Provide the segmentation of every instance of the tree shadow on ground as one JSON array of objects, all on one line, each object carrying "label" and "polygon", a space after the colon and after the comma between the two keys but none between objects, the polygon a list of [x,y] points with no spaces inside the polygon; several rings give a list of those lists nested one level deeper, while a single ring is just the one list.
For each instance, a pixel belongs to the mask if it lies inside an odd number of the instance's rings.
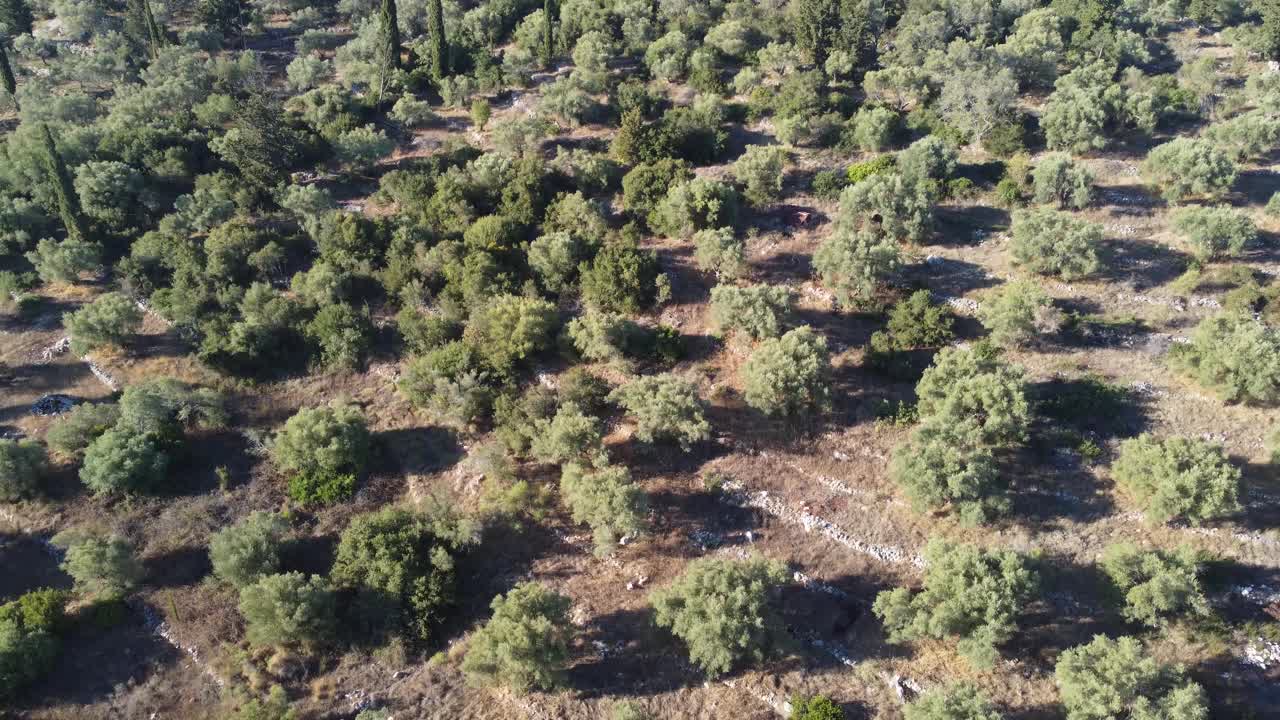
[{"label": "tree shadow on ground", "polygon": [[652,608],[623,609],[595,617],[581,635],[581,657],[568,671],[568,686],[576,690],[584,699],[611,695],[621,697],[648,697],[702,685],[704,675],[689,663],[683,644],[654,624]]},{"label": "tree shadow on ground", "polygon": [[1246,203],[1250,205],[1265,205],[1273,195],[1280,191],[1280,173],[1268,170],[1246,170],[1238,174],[1233,188],[1242,194]]},{"label": "tree shadow on ground", "polygon": [[1227,558],[1216,558],[1205,562],[1201,578],[1206,593],[1215,598],[1215,607],[1224,619],[1233,622],[1266,621],[1268,616],[1263,610],[1273,595],[1280,587],[1280,569]]},{"label": "tree shadow on ground", "polygon": [[376,433],[375,440],[381,451],[376,454],[370,471],[379,473],[422,474],[437,472],[452,466],[464,457],[463,449],[453,431],[436,426],[394,429]]},{"label": "tree shadow on ground", "polygon": [[912,283],[928,289],[936,296],[962,296],[971,291],[993,287],[999,284],[999,279],[990,275],[983,266],[968,261],[940,256],[934,256],[905,269],[904,274]]},{"label": "tree shadow on ground", "polygon": [[335,533],[294,538],[280,545],[280,563],[282,572],[301,572],[314,575],[327,575],[331,572],[339,538]]},{"label": "tree shadow on ground", "polygon": [[209,574],[212,569],[207,548],[203,546],[186,546],[148,557],[143,559],[147,586],[159,588],[172,588],[194,584]]},{"label": "tree shadow on ground", "polygon": [[141,612],[131,609],[126,611],[121,622],[108,627],[86,618],[80,618],[62,638],[62,647],[53,669],[26,692],[27,708],[74,705],[87,706],[109,697],[122,686],[139,683],[159,669],[181,660],[177,651],[153,633]]},{"label": "tree shadow on ground", "polygon": [[943,206],[938,208],[935,214],[937,230],[931,244],[947,247],[972,246],[992,233],[1009,230],[1011,215],[1007,210],[983,205],[969,205],[967,206]]},{"label": "tree shadow on ground", "polygon": [[1109,609],[1114,601],[1111,583],[1098,567],[1092,564],[1081,564],[1068,555],[1047,553],[1035,563],[1041,578],[1041,600],[1028,606],[1018,622],[1019,630],[1003,648],[1006,656],[1023,658],[1042,672],[1051,673],[1062,651],[1088,642],[1097,634],[1117,635],[1130,634],[1137,630]]},{"label": "tree shadow on ground", "polygon": [[1098,273],[1098,279],[1109,282],[1126,283],[1136,292],[1164,285],[1182,275],[1188,267],[1190,259],[1186,254],[1158,244],[1141,240],[1111,239],[1104,243],[1101,269]]},{"label": "tree shadow on ground", "polygon": [[780,252],[760,260],[756,260],[751,263],[759,282],[774,284],[779,284],[791,279],[807,279],[813,276],[810,254],[791,252]]},{"label": "tree shadow on ground", "polygon": [[0,534],[0,564],[5,570],[0,576],[0,603],[15,599],[24,593],[43,588],[70,589],[72,579],[59,568],[60,560],[48,545],[48,539],[41,536],[5,532]]}]

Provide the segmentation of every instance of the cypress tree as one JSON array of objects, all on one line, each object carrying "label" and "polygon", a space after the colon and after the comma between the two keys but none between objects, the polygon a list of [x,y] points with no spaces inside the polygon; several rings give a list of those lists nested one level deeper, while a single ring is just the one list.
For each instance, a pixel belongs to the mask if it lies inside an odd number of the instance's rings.
[{"label": "cypress tree", "polygon": [[381,46],[379,51],[380,73],[380,86],[378,94],[379,99],[385,93],[391,78],[401,67],[401,41],[398,25],[396,0],[382,0],[380,13],[381,35]]},{"label": "cypress tree", "polygon": [[554,43],[553,31],[552,0],[544,0],[543,17],[543,42],[541,52],[541,63],[545,69],[550,69],[553,52],[553,41]]},{"label": "cypress tree", "polygon": [[30,9],[24,0],[0,0],[0,27],[0,37],[6,37],[11,38],[23,34],[31,33],[34,19]]},{"label": "cypress tree", "polygon": [[153,60],[157,58],[160,51],[167,42],[166,36],[155,19],[149,0],[128,0],[126,7],[125,24],[125,34],[134,44],[145,50],[149,58]]},{"label": "cypress tree", "polygon": [[445,34],[444,20],[441,0],[430,0],[428,16],[429,51],[431,55],[430,60],[430,69],[433,76],[437,80],[446,76],[448,72],[447,45]]},{"label": "cypress tree", "polygon": [[47,169],[53,180],[61,217],[69,239],[84,241],[89,240],[89,235],[77,196],[68,170],[57,149],[56,144],[47,124],[41,122],[40,126],[46,157]]},{"label": "cypress tree", "polygon": [[4,41],[0,40],[0,79],[3,83],[4,89],[11,98],[15,107],[20,110],[19,103],[16,96],[16,80],[8,59]]}]

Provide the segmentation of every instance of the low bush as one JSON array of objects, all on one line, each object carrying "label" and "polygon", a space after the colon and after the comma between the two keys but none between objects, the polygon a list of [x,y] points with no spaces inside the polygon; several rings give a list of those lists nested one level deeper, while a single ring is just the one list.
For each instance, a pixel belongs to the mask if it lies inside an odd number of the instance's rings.
[{"label": "low bush", "polygon": [[1160,550],[1143,551],[1131,543],[1120,543],[1107,548],[1099,564],[1123,600],[1122,613],[1126,619],[1154,627],[1161,627],[1170,620],[1188,616],[1206,616],[1211,612],[1199,579],[1203,557],[1191,546],[1183,546],[1171,552]]},{"label": "low bush", "polygon": [[48,468],[48,458],[44,447],[34,441],[26,440],[0,439],[0,502],[14,502],[22,498],[34,495],[38,490],[42,479]]},{"label": "low bush", "polygon": [[551,690],[561,685],[573,630],[569,619],[570,599],[535,583],[524,583],[492,601],[492,617],[472,637],[461,668],[469,678],[484,684],[499,684],[521,693],[534,689]]},{"label": "low bush", "polygon": [[1076,219],[1068,214],[1049,209],[1020,211],[1014,212],[1011,251],[1015,263],[1035,273],[1060,276],[1067,281],[1085,277],[1096,272],[1100,267],[1098,252],[1102,237],[1102,228],[1095,224]]},{"label": "low bush", "polygon": [[1214,207],[1192,207],[1176,209],[1171,216],[1171,225],[1176,232],[1185,238],[1197,260],[1206,262],[1224,257],[1236,257],[1249,245],[1257,239],[1258,231],[1251,218],[1242,212],[1224,206]]},{"label": "low bush", "polygon": [[1090,643],[1065,650],[1059,657],[1054,672],[1061,699],[1070,720],[1110,720],[1114,718],[1167,718],[1171,720],[1200,720],[1209,717],[1206,694],[1200,686],[1186,678],[1181,669],[1163,664],[1134,637],[1111,638],[1098,634]]},{"label": "low bush", "polygon": [[263,576],[273,574],[279,569],[279,548],[284,534],[288,528],[287,522],[278,515],[257,511],[235,524],[219,531],[210,538],[209,552],[214,574],[220,579],[237,588],[241,588],[253,583]]},{"label": "low bush", "polygon": [[1121,443],[1118,457],[1112,467],[1112,474],[1118,486],[1137,501],[1150,522],[1163,523],[1178,519],[1196,525],[1240,510],[1240,471],[1230,463],[1221,446],[1204,441],[1174,437],[1161,440],[1145,434]]}]

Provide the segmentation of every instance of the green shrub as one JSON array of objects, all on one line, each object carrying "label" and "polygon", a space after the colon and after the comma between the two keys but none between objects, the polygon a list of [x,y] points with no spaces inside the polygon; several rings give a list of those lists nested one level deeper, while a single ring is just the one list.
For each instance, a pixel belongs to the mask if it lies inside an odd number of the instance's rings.
[{"label": "green shrub", "polygon": [[598,419],[585,413],[576,404],[566,403],[561,405],[553,417],[536,421],[537,433],[530,444],[530,452],[539,462],[560,463],[588,458],[597,464],[606,456],[603,445],[603,433]]},{"label": "green shrub", "polygon": [[1193,255],[1202,263],[1223,257],[1236,257],[1249,245],[1257,239],[1258,233],[1256,226],[1248,215],[1225,206],[1213,207],[1192,207],[1176,209],[1171,216],[1171,224],[1174,230],[1185,238],[1191,247]]},{"label": "green shrub", "polygon": [[0,699],[12,698],[22,689],[51,670],[59,652],[59,642],[49,631],[25,628],[13,620],[0,619]]},{"label": "green shrub", "polygon": [[1191,375],[1201,384],[1215,391],[1227,401],[1271,406],[1280,400],[1280,332],[1256,320],[1247,312],[1225,311],[1201,321],[1192,335],[1190,343],[1176,346],[1172,355],[1172,364]]},{"label": "green shrub", "polygon": [[746,265],[744,255],[745,246],[742,240],[736,237],[733,229],[728,227],[702,229],[694,234],[692,239],[695,247],[695,261],[701,270],[715,273],[719,279],[734,279],[743,274]]},{"label": "green shrub", "polygon": [[979,524],[1007,511],[1010,507],[993,453],[983,442],[982,431],[972,419],[956,423],[933,420],[918,427],[908,441],[895,448],[889,468],[890,477],[903,488],[916,511],[936,510],[950,506],[966,524]]},{"label": "green shrub", "polygon": [[157,432],[140,431],[122,424],[111,428],[98,437],[87,447],[79,476],[88,489],[97,495],[109,495],[159,491],[166,479],[170,461],[168,450],[173,441]]},{"label": "green shrub", "polygon": [[592,528],[596,556],[605,556],[612,552],[621,537],[640,534],[644,527],[644,516],[647,509],[647,499],[642,489],[632,483],[629,470],[620,466],[608,466],[590,472],[572,461],[563,466],[560,482],[561,494],[570,510],[574,522],[587,524]]},{"label": "green shrub", "polygon": [[237,588],[242,588],[256,581],[263,576],[273,574],[279,569],[279,548],[284,534],[288,529],[288,523],[278,515],[256,511],[240,521],[215,533],[210,539],[209,552],[214,574],[220,579]]},{"label": "green shrub", "polygon": [[1023,344],[1037,335],[1058,330],[1051,298],[1042,289],[1037,282],[1028,280],[1016,280],[1007,283],[995,293],[986,298],[980,307],[978,315],[982,324],[990,333],[990,339],[998,345],[1011,346]]},{"label": "green shrub", "polygon": [[1160,718],[1170,720],[1203,720],[1209,717],[1205,693],[1200,686],[1186,678],[1181,669],[1163,665],[1133,637],[1113,639],[1098,634],[1090,643],[1068,649],[1061,654],[1055,667],[1055,677],[1069,720],[1111,720],[1115,718]]},{"label": "green shrub", "polygon": [[900,251],[895,241],[887,235],[867,230],[855,231],[839,227],[813,253],[812,263],[824,286],[832,292],[842,307],[857,308],[869,302],[881,283],[900,264]]},{"label": "green shrub", "polygon": [[274,460],[281,469],[294,474],[328,478],[343,474],[359,474],[364,471],[372,441],[363,414],[356,406],[335,402],[327,406],[301,409],[288,419],[272,443],[271,449]]},{"label": "green shrub", "polygon": [[1126,619],[1154,627],[1161,627],[1169,620],[1188,615],[1199,616],[1209,615],[1210,609],[1199,579],[1203,559],[1200,553],[1190,546],[1182,546],[1172,552],[1160,550],[1143,551],[1131,543],[1120,543],[1107,548],[1102,557],[1100,565],[1124,601],[1122,612]]},{"label": "green shrub", "polygon": [[66,608],[71,599],[71,593],[65,590],[46,588],[26,592],[14,600],[0,605],[0,623],[11,622],[28,631],[37,630],[57,633],[65,629],[67,623]]},{"label": "green shrub", "polygon": [[555,305],[545,300],[509,295],[493,298],[474,312],[464,334],[464,339],[488,365],[504,373],[512,372],[518,364],[553,346],[559,319]]},{"label": "green shrub", "polygon": [[356,475],[349,473],[326,474],[318,473],[298,473],[289,478],[287,492],[290,499],[303,506],[314,507],[331,505],[348,500],[354,495],[356,486]]},{"label": "green shrub", "polygon": [[176,433],[186,426],[214,429],[224,427],[228,420],[223,398],[217,391],[206,388],[197,388],[172,378],[156,378],[139,382],[124,389],[119,401],[120,426],[134,428],[141,431]]},{"label": "green shrub", "polygon": [[[494,418],[495,434],[510,450],[518,455],[522,454],[528,450],[532,442],[539,434],[537,423],[542,420],[549,420],[557,412],[555,393],[536,383],[528,387],[518,398],[513,393],[506,393],[497,397],[494,403]],[[578,407],[596,411],[601,408],[575,403]],[[564,380],[560,390],[564,389]]]},{"label": "green shrub", "polygon": [[636,313],[653,304],[658,294],[659,265],[656,257],[652,252],[639,249],[634,242],[624,240],[606,244],[591,262],[580,265],[582,297],[588,305],[601,310],[615,312]]},{"label": "green shrub", "polygon": [[440,314],[427,314],[406,305],[396,316],[397,328],[411,350],[416,354],[424,353],[461,338],[463,330],[462,324],[453,319]]},{"label": "green shrub", "polygon": [[791,700],[792,712],[790,716],[791,720],[845,720],[844,711],[830,699],[821,695],[806,697],[796,697]]},{"label": "green shrub", "polygon": [[839,195],[849,183],[847,174],[838,170],[822,170],[815,174],[812,181],[810,191],[821,200],[832,201],[838,199]]},{"label": "green shrub", "polygon": [[1037,592],[1039,580],[1025,557],[1011,550],[984,551],[972,545],[956,544],[935,537],[928,544],[925,553],[924,590],[915,594],[905,588],[882,592],[876,598],[872,611],[885,623],[891,643],[927,638],[944,639],[959,637],[957,650],[977,667],[989,667],[1000,657],[996,646],[1008,641],[1016,631],[1018,617]]},{"label": "green shrub", "polygon": [[1118,457],[1112,467],[1112,473],[1118,486],[1137,501],[1150,522],[1161,523],[1179,519],[1194,525],[1239,511],[1240,471],[1231,464],[1221,446],[1204,441],[1173,437],[1159,441],[1147,433],[1121,443]]},{"label": "green shrub", "polygon": [[847,185],[854,185],[874,175],[892,171],[896,167],[897,159],[895,155],[888,154],[879,156],[873,159],[850,165],[846,171]]},{"label": "green shrub", "polygon": [[785,632],[780,616],[769,604],[771,594],[787,580],[783,565],[756,556],[746,560],[731,560],[709,557],[700,558],[690,563],[671,585],[651,594],[657,624],[670,630],[687,645],[691,661],[710,676],[719,676],[747,662],[760,663],[784,642]]},{"label": "green shrub", "polygon": [[235,713],[229,716],[230,720],[297,720],[297,715],[292,708],[284,688],[279,685],[272,685],[264,699],[255,697],[244,700],[236,709]]},{"label": "green shrub", "polygon": [[611,392],[609,400],[622,406],[637,421],[636,437],[645,443],[662,440],[673,440],[686,450],[694,443],[707,440],[710,436],[710,425],[705,417],[705,410],[694,383],[670,373],[639,378]]},{"label": "green shrub", "polygon": [[565,334],[581,357],[592,362],[611,362],[622,361],[626,356],[634,354],[644,343],[645,330],[641,327],[621,314],[603,312],[589,311],[583,315],[569,322],[565,329]]},{"label": "green shrub", "polygon": [[749,358],[742,368],[745,401],[750,407],[770,415],[796,415],[814,409],[823,410],[828,404],[830,389],[830,363],[826,340],[806,325],[788,332],[780,337],[763,340]]},{"label": "green shrub", "polygon": [[781,197],[784,171],[787,159],[786,151],[778,146],[750,145],[731,167],[734,178],[744,186],[744,197],[755,207],[765,206]]},{"label": "green shrub", "polygon": [[402,628],[419,641],[431,641],[436,628],[454,601],[456,556],[477,538],[477,528],[472,522],[453,513],[446,507],[435,507],[429,515],[398,508],[389,508],[355,517],[341,534],[331,574],[332,581],[339,587],[355,591],[355,638],[377,638],[389,629]]},{"label": "green shrub", "polygon": [[926,420],[933,418],[944,424],[957,424],[966,420],[976,421],[980,426],[984,444],[999,445],[1017,442],[1024,438],[1030,421],[1030,406],[1025,395],[1025,386],[1022,369],[1001,360],[998,349],[986,344],[980,344],[967,349],[948,347],[938,352],[931,367],[927,369],[916,387],[919,414]]},{"label": "green shrub", "polygon": [[880,152],[890,147],[897,132],[901,121],[900,115],[885,107],[865,107],[860,109],[851,121],[851,141],[858,149],[871,152]]},{"label": "green shrub", "polygon": [[106,346],[120,346],[139,329],[143,316],[134,302],[122,293],[113,292],[102,295],[89,304],[74,312],[64,316],[63,322],[72,339],[72,352],[78,355]]},{"label": "green shrub", "polygon": [[899,301],[891,307],[886,328],[872,334],[869,345],[868,362],[882,369],[892,369],[898,362],[894,354],[918,349],[935,348],[948,344],[954,337],[953,325],[954,319],[946,305],[933,304],[929,290],[918,290],[905,299]]},{"label": "green shrub", "polygon": [[932,232],[934,223],[934,207],[937,197],[936,183],[905,178],[900,173],[874,173],[867,178],[845,189],[841,196],[837,232],[847,232],[857,229],[876,232],[900,241],[921,242]]},{"label": "green shrub", "polygon": [[754,341],[777,337],[782,333],[783,327],[791,312],[792,293],[789,288],[777,285],[755,285],[744,287],[721,284],[711,290],[711,316],[718,333],[738,332]]},{"label": "green shrub", "polygon": [[353,370],[359,368],[371,344],[375,332],[367,314],[345,303],[332,303],[321,308],[305,326],[304,333],[318,347],[321,364],[326,367]]},{"label": "green shrub", "polygon": [[34,495],[39,488],[41,479],[48,469],[48,458],[44,447],[35,441],[25,440],[0,439],[0,502],[14,502],[22,498]]},{"label": "green shrub", "polygon": [[573,234],[567,231],[556,231],[542,235],[530,243],[527,255],[530,268],[541,282],[542,287],[552,294],[564,294],[571,290],[576,279],[579,267],[586,253],[586,249],[581,241]]},{"label": "green shrub", "polygon": [[99,244],[89,241],[70,237],[58,242],[48,238],[40,240],[33,251],[27,253],[26,258],[31,262],[40,278],[45,283],[76,283],[82,274],[97,269],[101,263],[102,249]]},{"label": "green shrub", "polygon": [[966,683],[959,683],[947,687],[930,690],[906,705],[904,709],[905,720],[1001,720],[1002,716],[995,708],[991,702],[976,686]]},{"label": "green shrub", "polygon": [[1164,198],[1170,202],[1179,202],[1191,197],[1218,198],[1228,193],[1236,178],[1237,168],[1226,153],[1207,141],[1181,137],[1152,149],[1143,164],[1143,172],[1150,182],[1159,188]]},{"label": "green shrub", "polygon": [[708,178],[696,177],[690,180],[671,186],[666,195],[656,206],[649,219],[649,224],[657,231],[670,237],[687,237],[700,230],[733,226],[737,223],[739,206],[738,193],[730,185]]},{"label": "green shrub", "polygon": [[99,599],[113,599],[125,596],[137,586],[143,575],[143,567],[136,557],[132,545],[119,536],[106,537],[74,531],[64,531],[53,538],[53,544],[65,548],[65,556],[60,568],[73,578],[76,592],[93,596]]},{"label": "green shrub", "polygon": [[463,672],[471,679],[486,684],[501,684],[521,693],[534,688],[550,690],[561,685],[573,630],[569,620],[570,599],[535,583],[519,584],[505,595],[496,597],[492,602],[493,615],[485,625],[473,635],[462,665]]},{"label": "green shrub", "polygon": [[1039,203],[1053,203],[1059,208],[1083,209],[1091,203],[1093,177],[1086,167],[1077,164],[1070,156],[1063,154],[1052,154],[1042,159],[1033,171],[1034,200]]},{"label": "green shrub", "polygon": [[1085,277],[1097,271],[1100,266],[1098,250],[1102,237],[1102,228],[1095,224],[1075,219],[1071,215],[1050,209],[1021,210],[1014,212],[1011,250],[1015,264],[1036,273],[1048,275],[1058,275],[1067,281]]},{"label": "green shrub", "polygon": [[638,164],[623,177],[622,183],[624,204],[631,216],[639,220],[647,220],[667,194],[670,189],[692,179],[693,175],[684,161],[670,158],[664,158],[654,162]]},{"label": "green shrub", "polygon": [[910,181],[921,182],[930,180],[945,181],[955,172],[958,158],[958,154],[954,147],[938,137],[930,135],[915,142],[897,154],[896,165],[902,176]]},{"label": "green shrub", "polygon": [[333,639],[336,631],[336,597],[323,577],[313,575],[309,577],[299,571],[265,576],[240,591],[239,609],[245,620],[247,637],[252,645],[261,647],[282,646],[301,646],[309,648],[324,644]]}]

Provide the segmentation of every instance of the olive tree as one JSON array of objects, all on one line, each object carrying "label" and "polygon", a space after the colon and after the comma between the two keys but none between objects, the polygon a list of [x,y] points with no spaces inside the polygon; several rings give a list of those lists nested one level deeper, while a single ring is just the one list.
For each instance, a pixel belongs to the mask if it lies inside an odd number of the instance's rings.
[{"label": "olive tree", "polygon": [[298,571],[265,576],[240,590],[239,609],[245,620],[247,637],[253,645],[261,647],[296,647],[312,648],[330,641],[336,632],[336,597],[325,578],[314,575],[308,576]]},{"label": "olive tree", "polygon": [[791,311],[792,291],[785,286],[764,284],[741,287],[720,284],[712,289],[710,299],[712,320],[718,332],[739,333],[754,341],[777,337],[782,333],[783,326]]},{"label": "olive tree", "polygon": [[1038,590],[1039,579],[1026,557],[1011,550],[983,550],[971,545],[957,544],[934,537],[925,550],[924,589],[916,594],[904,587],[882,592],[875,599],[873,611],[885,624],[891,643],[927,638],[943,639],[958,638],[957,650],[976,666],[989,668],[999,657],[997,646],[1008,640],[1016,630],[1019,616]]},{"label": "olive tree", "polygon": [[53,539],[53,544],[65,549],[65,556],[60,568],[74,579],[75,591],[104,599],[118,599],[130,593],[142,579],[144,572],[131,544],[120,536],[104,536],[72,530],[57,534]]},{"label": "olive tree", "polygon": [[745,245],[742,239],[737,237],[733,228],[728,227],[700,230],[694,234],[692,239],[695,247],[695,261],[700,269],[715,273],[719,278],[732,279],[742,275],[746,267],[744,255]]},{"label": "olive tree", "polygon": [[1184,237],[1191,247],[1193,255],[1203,263],[1223,257],[1235,257],[1257,239],[1258,231],[1252,219],[1246,214],[1226,206],[1212,207],[1193,207],[1179,208],[1171,214],[1171,224],[1175,231]]},{"label": "olive tree", "polygon": [[1123,600],[1122,613],[1126,619],[1154,627],[1161,627],[1170,620],[1185,616],[1205,616],[1211,613],[1199,577],[1203,560],[1201,553],[1189,546],[1182,546],[1173,551],[1154,550],[1144,551],[1131,543],[1120,543],[1107,548],[1099,564]]},{"label": "olive tree", "polygon": [[72,351],[78,355],[106,346],[120,346],[139,329],[142,322],[142,314],[136,303],[122,293],[114,292],[102,295],[89,304],[74,312],[65,315],[63,321],[72,339]]},{"label": "olive tree", "polygon": [[706,440],[710,437],[710,425],[706,419],[704,407],[695,384],[672,373],[642,377],[618,388],[610,394],[609,399],[623,407],[637,421],[636,438],[651,443],[660,440],[673,440],[686,450],[694,443]]},{"label": "olive tree", "polygon": [[735,226],[738,215],[738,196],[733,187],[713,179],[699,177],[672,185],[649,217],[649,224],[656,230],[672,237],[686,237],[700,230]]},{"label": "olive tree", "polygon": [[531,443],[530,452],[534,458],[542,462],[557,463],[588,459],[597,465],[607,457],[603,445],[603,433],[598,418],[584,412],[575,402],[565,402],[551,418],[540,418],[535,422],[536,432]]},{"label": "olive tree", "polygon": [[705,557],[693,561],[670,586],[654,592],[651,596],[657,624],[670,630],[687,645],[691,661],[710,676],[722,675],[745,662],[761,662],[781,645],[785,632],[781,618],[769,603],[772,592],[786,581],[786,571],[780,564],[758,557],[742,560]]},{"label": "olive tree", "polygon": [[778,199],[781,195],[784,171],[787,159],[787,152],[779,146],[751,145],[733,164],[731,169],[735,179],[744,186],[743,196],[754,206],[764,206]]},{"label": "olive tree", "polygon": [[279,568],[279,548],[284,534],[288,528],[288,523],[278,515],[257,511],[235,524],[216,532],[209,541],[209,552],[214,574],[220,579],[237,588],[242,588],[257,581],[261,577],[275,573]]},{"label": "olive tree", "polygon": [[980,344],[969,348],[947,347],[938,352],[932,365],[924,373],[916,387],[919,414],[924,421],[933,418],[945,423],[957,423],[967,420],[977,421],[985,445],[1002,445],[1016,442],[1024,438],[1030,422],[1030,405],[1026,397],[1023,370],[1003,360],[994,346]]},{"label": "olive tree", "polygon": [[958,423],[933,420],[920,425],[907,441],[895,448],[889,468],[890,477],[904,490],[914,509],[921,511],[952,507],[965,524],[978,524],[1007,511],[1010,507],[993,452],[985,443],[981,430],[974,420],[966,420]]},{"label": "olive tree", "polygon": [[129,426],[117,425],[106,431],[90,443],[85,452],[84,461],[79,473],[80,479],[90,491],[97,495],[111,495],[158,491],[167,477],[171,460],[168,450],[171,440],[155,431],[140,430]]},{"label": "olive tree", "polygon": [[562,469],[560,489],[566,505],[570,508],[574,522],[585,523],[591,527],[596,555],[605,556],[612,552],[621,537],[642,533],[647,505],[647,499],[643,490],[631,481],[630,472],[626,467],[612,466],[590,470],[576,463],[567,463]]},{"label": "olive tree", "polygon": [[478,529],[474,522],[458,515],[448,505],[425,503],[426,513],[392,506],[354,517],[341,534],[335,555],[331,578],[336,587],[352,593],[354,600],[350,617],[357,625],[358,633],[378,639],[389,631],[404,630],[414,641],[430,641],[447,608],[454,602],[456,555],[476,541]]},{"label": "olive tree", "polygon": [[539,584],[529,582],[518,585],[506,594],[496,597],[492,603],[493,616],[472,636],[462,666],[463,673],[475,681],[490,685],[499,684],[521,693],[536,688],[550,691],[561,684],[573,631],[569,618],[570,599]]},{"label": "olive tree", "polygon": [[1087,167],[1077,163],[1068,155],[1056,153],[1047,156],[1036,165],[1032,173],[1035,202],[1041,203],[1051,203],[1060,208],[1082,209],[1088,206],[1092,199],[1093,191],[1093,178]]},{"label": "olive tree", "polygon": [[1096,224],[1076,219],[1069,214],[1050,209],[1034,209],[1014,212],[1011,251],[1016,264],[1038,274],[1057,275],[1068,281],[1088,276],[1100,268],[1098,252],[1102,237],[1102,228]]},{"label": "olive tree", "polygon": [[282,470],[306,476],[330,477],[342,474],[359,474],[364,470],[371,444],[371,439],[363,413],[355,406],[335,401],[327,406],[301,409],[287,420],[271,444],[272,457]]},{"label": "olive tree", "polygon": [[911,144],[896,155],[896,168],[903,178],[916,183],[929,180],[944,181],[954,174],[958,160],[958,152],[950,143],[934,135],[929,135]]},{"label": "olive tree", "polygon": [[1051,297],[1043,291],[1038,283],[1028,280],[1018,280],[1007,283],[983,302],[979,309],[978,315],[982,324],[990,333],[990,339],[996,344],[1006,346],[1022,344],[1042,333],[1051,332],[1058,329]]},{"label": "olive tree", "polygon": [[48,458],[44,447],[34,441],[26,440],[0,439],[0,502],[14,502],[35,493],[48,466]]},{"label": "olive tree", "polygon": [[826,339],[807,325],[788,332],[780,337],[763,340],[749,358],[742,368],[745,401],[749,406],[766,414],[788,416],[826,407],[829,401],[830,389],[830,362]]},{"label": "olive tree", "polygon": [[1227,310],[1217,315],[1204,319],[1193,332],[1190,343],[1176,346],[1172,354],[1172,364],[1189,374],[1199,383],[1215,391],[1226,401],[1270,406],[1280,400],[1280,332],[1255,319],[1247,312]]},{"label": "olive tree", "polygon": [[1187,679],[1181,669],[1164,665],[1134,637],[1122,637],[1114,639],[1098,634],[1090,643],[1068,649],[1061,654],[1055,667],[1055,677],[1068,720],[1111,720],[1122,717],[1137,718],[1151,717],[1172,720],[1204,720],[1209,717],[1206,694],[1199,685]]},{"label": "olive tree", "polygon": [[1241,476],[1240,470],[1231,464],[1221,446],[1207,441],[1173,437],[1160,440],[1146,433],[1122,443],[1111,471],[1118,487],[1136,500],[1150,522],[1164,523],[1177,519],[1195,525],[1236,512],[1241,508],[1239,499]]},{"label": "olive tree", "polygon": [[76,283],[82,274],[97,269],[101,264],[102,248],[98,243],[82,239],[70,237],[61,241],[45,238],[40,240],[33,251],[27,253],[26,257],[34,266],[41,280],[47,283],[57,282],[66,283]]},{"label": "olive tree", "polygon": [[900,264],[900,250],[893,237],[870,229],[856,230],[839,226],[813,253],[812,264],[823,285],[831,291],[841,306],[856,309],[870,301],[879,286]]},{"label": "olive tree", "polygon": [[1002,715],[997,711],[992,703],[977,687],[969,683],[958,683],[953,685],[929,690],[905,706],[904,711],[905,720],[1002,720]]},{"label": "olive tree", "polygon": [[837,231],[857,228],[877,229],[892,239],[921,243],[932,231],[934,220],[933,206],[936,200],[935,184],[906,177],[902,173],[878,172],[844,189],[840,198],[840,214],[837,220]]},{"label": "olive tree", "polygon": [[1213,199],[1222,197],[1229,191],[1237,176],[1237,167],[1228,155],[1209,141],[1180,137],[1152,149],[1143,163],[1143,173],[1149,181],[1158,188],[1165,199],[1175,203],[1194,197]]}]

